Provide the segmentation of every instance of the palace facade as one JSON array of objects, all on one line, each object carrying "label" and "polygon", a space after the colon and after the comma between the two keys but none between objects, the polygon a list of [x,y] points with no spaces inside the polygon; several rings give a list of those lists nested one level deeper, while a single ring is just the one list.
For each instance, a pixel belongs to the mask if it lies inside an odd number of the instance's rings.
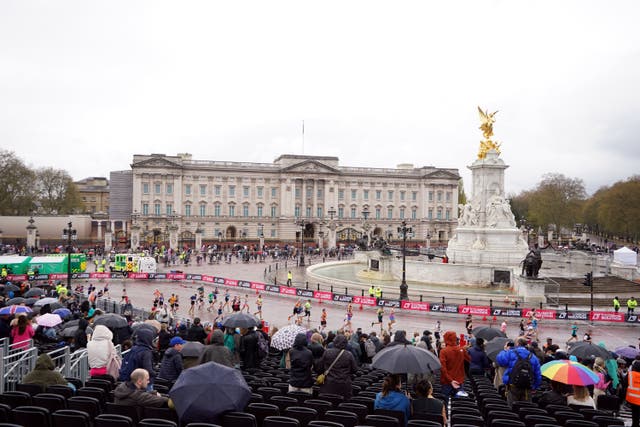
[{"label": "palace facade", "polygon": [[243,243],[256,242],[262,237],[266,244],[296,242],[303,231],[305,243],[324,247],[344,243],[352,243],[364,235],[395,241],[402,239],[397,229],[404,222],[413,229],[406,244],[437,245],[446,243],[457,225],[458,184],[460,177],[457,169],[402,164],[395,168],[373,168],[340,166],[338,157],[295,155],[281,155],[272,163],[255,163],[196,160],[189,154],[168,155],[166,154],[134,155],[132,165],[132,223],[141,229],[140,241],[155,242],[169,241],[170,229],[176,230],[180,244],[194,244],[198,233],[203,243]]}]

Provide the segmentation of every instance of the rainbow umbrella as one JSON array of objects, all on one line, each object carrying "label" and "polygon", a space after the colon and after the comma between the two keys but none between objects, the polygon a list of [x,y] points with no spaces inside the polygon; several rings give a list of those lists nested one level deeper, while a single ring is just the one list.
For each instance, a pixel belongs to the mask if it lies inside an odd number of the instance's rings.
[{"label": "rainbow umbrella", "polygon": [[541,374],[550,379],[564,384],[585,386],[598,383],[599,382],[599,378],[596,373],[580,363],[569,360],[557,360],[546,363],[541,366]]}]

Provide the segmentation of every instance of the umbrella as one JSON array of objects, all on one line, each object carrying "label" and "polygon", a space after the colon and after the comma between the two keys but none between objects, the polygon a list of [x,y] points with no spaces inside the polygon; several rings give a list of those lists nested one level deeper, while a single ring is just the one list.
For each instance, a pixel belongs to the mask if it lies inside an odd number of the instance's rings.
[{"label": "umbrella", "polygon": [[36,319],[36,323],[41,326],[48,327],[53,327],[58,325],[63,322],[61,318],[58,314],[47,313],[41,316],[40,316]]},{"label": "umbrella", "polygon": [[18,305],[23,303],[27,300],[25,298],[21,297],[15,297],[10,299],[5,303],[8,305]]},{"label": "umbrella", "polygon": [[586,359],[592,357],[600,357],[606,360],[612,358],[610,352],[605,348],[595,344],[583,342],[579,342],[571,345],[569,349],[568,354],[573,355],[580,359]]},{"label": "umbrella", "polygon": [[59,300],[56,298],[51,297],[47,297],[47,298],[40,299],[33,305],[38,306],[43,306],[49,304],[59,304]]},{"label": "umbrella", "polygon": [[70,317],[72,313],[71,312],[69,309],[65,308],[59,308],[55,310],[54,309],[53,313],[58,315],[63,319]]},{"label": "umbrella", "polygon": [[271,342],[271,346],[279,350],[290,349],[293,345],[295,338],[298,333],[306,333],[307,329],[297,325],[287,325],[276,332],[272,337]]},{"label": "umbrella", "polygon": [[569,360],[555,360],[541,365],[541,374],[549,379],[566,384],[585,386],[598,383],[599,382],[599,378],[597,374],[587,367],[577,362]]},{"label": "umbrella", "polygon": [[29,298],[25,299],[24,304],[28,306],[33,306],[38,300],[38,298],[30,297],[32,298]]},{"label": "umbrella", "polygon": [[613,351],[620,357],[622,357],[628,359],[635,359],[638,354],[639,356],[640,352],[640,351],[634,347],[628,346],[624,346],[616,349]]},{"label": "umbrella", "polygon": [[250,314],[246,313],[237,313],[224,318],[222,325],[223,327],[238,328],[250,328],[261,325],[261,321],[256,317]]},{"label": "umbrella", "polygon": [[481,338],[486,341],[489,341],[497,337],[501,337],[506,338],[506,334],[499,330],[486,326],[480,326],[473,329],[472,332],[473,336],[477,338]]},{"label": "umbrella", "polygon": [[44,295],[45,293],[46,292],[42,289],[38,288],[33,288],[29,290],[24,294],[22,295],[25,297],[40,297]]},{"label": "umbrella", "polygon": [[144,324],[151,325],[155,330],[155,334],[159,333],[161,329],[161,323],[158,321],[154,319],[148,319],[146,320],[145,320]]},{"label": "umbrella", "polygon": [[505,345],[510,339],[502,337],[497,337],[485,343],[485,350],[487,357],[493,361],[495,361],[499,353],[503,350]]},{"label": "umbrella", "polygon": [[185,357],[199,357],[203,352],[205,347],[202,343],[195,341],[188,341],[182,346],[181,354]]},{"label": "umbrella", "polygon": [[24,313],[28,313],[32,312],[31,308],[27,307],[28,306],[16,305],[10,305],[12,306],[7,306],[0,309],[0,315],[7,315]]},{"label": "umbrella", "polygon": [[151,332],[154,337],[158,334],[158,330],[152,325],[151,324],[138,322],[138,323],[132,325],[131,329],[134,335],[137,331],[142,329],[146,329]]},{"label": "umbrella", "polygon": [[20,288],[18,286],[14,285],[10,282],[8,282],[4,285],[3,290],[4,292],[8,292],[11,291],[15,292],[20,290]]},{"label": "umbrella", "polygon": [[113,313],[107,313],[96,317],[93,325],[103,325],[109,328],[114,328],[127,327],[128,323],[126,318],[120,315]]},{"label": "umbrella", "polygon": [[67,338],[74,337],[76,332],[78,329],[79,319],[75,319],[67,322],[62,325],[62,329],[57,333],[62,337]]},{"label": "umbrella", "polygon": [[383,349],[374,356],[372,362],[372,367],[392,373],[428,373],[441,368],[440,360],[431,352],[422,348],[406,344],[404,345],[396,345]]},{"label": "umbrella", "polygon": [[251,396],[251,390],[242,375],[241,371],[213,362],[209,362],[182,371],[169,393],[181,422],[200,422],[216,420],[218,416],[225,412],[232,411],[243,411]]}]

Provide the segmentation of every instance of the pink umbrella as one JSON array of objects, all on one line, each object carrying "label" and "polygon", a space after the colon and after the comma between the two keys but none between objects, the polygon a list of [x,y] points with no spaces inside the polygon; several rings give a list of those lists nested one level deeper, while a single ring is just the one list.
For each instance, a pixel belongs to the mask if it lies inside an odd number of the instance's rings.
[{"label": "pink umbrella", "polygon": [[47,313],[41,316],[40,316],[36,319],[36,323],[41,326],[48,327],[53,327],[58,325],[63,322],[62,321],[61,317],[57,314],[49,313]]}]

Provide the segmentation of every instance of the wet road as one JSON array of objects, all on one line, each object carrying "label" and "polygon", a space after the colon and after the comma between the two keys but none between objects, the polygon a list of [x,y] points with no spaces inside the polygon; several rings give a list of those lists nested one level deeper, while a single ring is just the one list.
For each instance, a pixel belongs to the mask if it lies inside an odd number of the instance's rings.
[{"label": "wet road", "polygon": [[[197,292],[199,286],[204,285],[206,294],[215,286],[198,282],[167,282],[110,280],[109,285],[111,299],[119,302],[124,287],[134,306],[149,310],[153,302],[153,292],[156,287],[163,293],[166,301],[172,293],[178,294],[180,302],[179,317],[188,317],[189,297]],[[404,312],[399,310],[395,312],[396,323],[392,330],[405,329],[409,338],[415,332],[422,334],[423,329],[433,330],[437,319],[441,322],[442,331],[451,330],[461,333],[465,331],[464,315],[457,314]],[[609,349],[629,345],[637,345],[640,334],[636,325],[616,324],[596,324],[592,326],[585,322],[577,322],[579,327],[578,334],[580,338],[589,329],[593,329],[592,338],[594,343],[604,342]],[[264,281],[264,270],[268,263],[247,264],[235,263],[229,264],[209,265],[182,267],[160,268],[162,272],[177,269],[190,273],[207,274],[236,279],[255,281]],[[263,318],[272,326],[281,327],[288,323],[287,318],[291,313],[297,297],[270,294],[265,292],[262,296],[263,300]],[[311,328],[319,328],[321,308],[327,309],[327,330],[333,330],[343,327],[346,311],[346,305],[341,303],[325,302],[321,304],[317,301],[312,300],[312,312],[311,321],[302,324]],[[549,336],[562,347],[570,335],[571,323],[557,320],[545,321],[539,323],[539,337],[542,342]],[[380,331],[379,326],[371,327],[372,322],[377,321],[376,307],[365,307],[361,310],[354,304],[353,328],[361,327],[364,332],[375,330]],[[256,290],[220,287],[218,301],[223,300],[225,289],[229,289],[232,297],[249,295],[250,312],[256,312]],[[507,335],[515,337],[519,332],[519,318],[505,318],[499,317],[498,322],[506,319],[508,324]],[[212,322],[218,313],[206,311],[208,304],[205,297],[205,306],[203,310],[196,310],[194,314],[205,322]],[[474,326],[490,325],[490,317],[484,320],[479,316],[474,316]],[[386,308],[384,319],[386,330],[390,308]],[[301,271],[291,268],[294,275],[294,282]],[[94,285],[101,289],[104,284],[93,280]]]}]

